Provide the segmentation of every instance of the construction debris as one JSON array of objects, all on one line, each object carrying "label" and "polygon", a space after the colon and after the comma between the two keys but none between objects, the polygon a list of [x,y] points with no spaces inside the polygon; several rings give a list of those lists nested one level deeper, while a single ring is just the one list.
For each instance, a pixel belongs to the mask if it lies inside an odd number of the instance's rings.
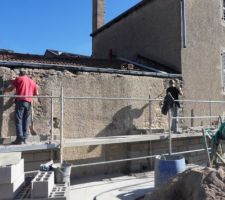
[{"label": "construction debris", "polygon": [[[50,167],[46,168],[47,165],[53,164],[53,160],[40,166],[41,170],[37,172],[30,176],[25,176],[24,169],[24,159],[21,158],[21,152],[17,152],[15,153],[4,153],[0,154],[0,200],[10,200],[14,199],[23,200],[33,199],[52,200],[65,200],[69,198],[69,186],[71,165],[67,164],[68,165],[62,165],[61,169],[54,170],[50,170]],[[55,176],[58,176],[61,175],[62,179],[60,179],[60,182],[55,182]]]},{"label": "construction debris", "polygon": [[217,169],[209,168],[196,168],[187,170],[175,178],[171,180],[171,182],[163,187],[157,189],[152,193],[146,194],[144,200],[201,200],[225,200],[225,168],[221,167]]}]

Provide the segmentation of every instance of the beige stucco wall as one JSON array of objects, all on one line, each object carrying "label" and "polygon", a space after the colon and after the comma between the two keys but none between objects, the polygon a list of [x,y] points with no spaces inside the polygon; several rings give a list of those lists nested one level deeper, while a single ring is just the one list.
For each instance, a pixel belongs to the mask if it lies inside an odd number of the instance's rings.
[{"label": "beige stucco wall", "polygon": [[[186,1],[187,37],[187,48],[182,49],[182,69],[184,81],[184,89],[185,99],[225,100],[223,91],[222,76],[222,59],[221,54],[225,47],[225,24],[222,19],[222,0],[218,0],[214,1],[210,0],[190,0]],[[209,104],[191,104],[189,103],[184,105],[187,115],[191,116],[191,109],[195,116],[200,115],[209,115]],[[224,113],[224,105],[213,104],[211,109],[212,111],[212,115],[216,115]],[[203,120],[195,120],[194,126],[199,125]],[[204,124],[208,122],[205,121]]]},{"label": "beige stucco wall", "polygon": [[174,0],[156,0],[158,1],[153,1],[138,9],[93,37],[93,56],[99,58],[108,58],[110,50],[117,56],[133,60],[135,60],[137,55],[139,54],[146,57],[175,68],[176,70],[181,71],[180,49],[181,47],[181,23],[180,16],[181,14],[180,1]]}]

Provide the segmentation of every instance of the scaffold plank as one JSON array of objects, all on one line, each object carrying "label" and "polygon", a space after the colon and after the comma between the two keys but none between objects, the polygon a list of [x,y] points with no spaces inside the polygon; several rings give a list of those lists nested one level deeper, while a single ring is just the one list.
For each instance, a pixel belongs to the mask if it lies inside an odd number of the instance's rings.
[{"label": "scaffold plank", "polygon": [[[169,134],[149,134],[145,135],[131,135],[111,136],[105,137],[85,138],[80,138],[76,139],[68,138],[64,139],[64,147],[75,147],[80,146],[99,145],[109,144],[128,143],[135,142],[150,141],[157,140],[168,139]],[[172,137],[173,138],[196,137],[202,136],[202,134],[200,133],[195,133],[193,134],[173,134]]]},{"label": "scaffold plank", "polygon": [[29,144],[13,145],[0,145],[0,153],[17,152],[31,151],[42,150],[48,150],[55,149],[59,147],[59,143],[55,142],[50,144],[48,143],[37,143]]}]

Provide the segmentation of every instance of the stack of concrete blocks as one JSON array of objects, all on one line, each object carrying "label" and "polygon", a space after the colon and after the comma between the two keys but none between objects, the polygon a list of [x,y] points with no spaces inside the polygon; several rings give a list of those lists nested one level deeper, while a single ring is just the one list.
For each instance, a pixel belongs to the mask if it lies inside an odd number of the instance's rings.
[{"label": "stack of concrete blocks", "polygon": [[21,159],[21,153],[4,153],[0,154],[0,200],[13,199],[19,191],[22,186],[23,186],[25,177],[24,170],[24,159]]},{"label": "stack of concrete blocks", "polygon": [[66,184],[54,184],[54,172],[52,171],[43,172],[45,171],[39,171],[39,172],[32,181],[31,184],[31,198],[34,200],[68,200],[68,185]]}]

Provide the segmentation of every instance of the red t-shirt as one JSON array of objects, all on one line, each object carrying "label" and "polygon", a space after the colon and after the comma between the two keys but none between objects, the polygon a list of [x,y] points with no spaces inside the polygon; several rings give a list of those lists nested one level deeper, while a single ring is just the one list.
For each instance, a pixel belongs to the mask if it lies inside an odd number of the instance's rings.
[{"label": "red t-shirt", "polygon": [[[25,75],[26,76],[20,76],[16,78],[16,79],[12,81],[13,86],[16,88],[16,95],[31,96],[37,95],[37,86],[35,82],[31,79]],[[32,98],[24,97],[20,97],[22,98],[16,98],[16,101],[23,101],[32,102]]]}]

